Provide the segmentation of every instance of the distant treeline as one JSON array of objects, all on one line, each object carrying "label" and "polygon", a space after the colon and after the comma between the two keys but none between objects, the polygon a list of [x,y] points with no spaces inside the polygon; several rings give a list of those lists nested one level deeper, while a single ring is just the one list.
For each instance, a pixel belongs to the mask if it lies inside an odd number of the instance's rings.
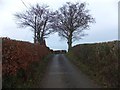
[{"label": "distant treeline", "polygon": [[55,50],[57,51],[52,50],[50,51],[54,54],[64,54],[68,51],[64,50]]}]

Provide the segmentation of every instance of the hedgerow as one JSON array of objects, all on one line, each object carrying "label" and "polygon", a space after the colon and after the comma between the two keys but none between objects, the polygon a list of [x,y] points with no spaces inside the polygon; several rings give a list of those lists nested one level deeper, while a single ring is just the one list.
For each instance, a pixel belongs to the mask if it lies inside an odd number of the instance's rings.
[{"label": "hedgerow", "polygon": [[119,50],[120,50],[119,42],[120,44],[120,42],[116,41],[112,42],[97,43],[93,44],[81,44],[73,47],[69,53],[68,56],[72,56],[76,58],[77,59],[72,59],[72,61],[75,61],[77,63],[81,70],[85,71],[88,75],[92,77],[98,82],[105,87],[118,87],[119,85],[118,81],[119,77],[117,76],[119,76],[118,63],[118,56],[120,56]]},{"label": "hedgerow", "polygon": [[[35,69],[31,69],[30,70],[31,66],[36,65],[41,62],[42,63],[43,58],[47,56],[50,52],[50,50],[46,45],[34,44],[33,43],[20,41],[12,40],[8,38],[2,38],[2,67],[3,87],[7,82],[8,84],[6,85],[11,85],[8,83],[12,83],[12,85],[13,85],[15,84],[11,82],[15,82],[14,79],[16,80],[18,80],[14,78],[16,77],[17,78],[21,78],[21,80],[26,81],[27,81],[28,77],[33,74],[30,73],[34,73],[33,70]],[[9,80],[13,80],[14,81],[9,81]],[[8,86],[8,87],[12,87],[13,86]]]}]

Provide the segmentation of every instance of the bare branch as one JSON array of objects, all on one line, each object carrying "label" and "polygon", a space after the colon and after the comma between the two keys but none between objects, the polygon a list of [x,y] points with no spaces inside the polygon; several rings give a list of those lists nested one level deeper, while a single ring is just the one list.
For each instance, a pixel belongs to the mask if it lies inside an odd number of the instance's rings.
[{"label": "bare branch", "polygon": [[[44,40],[44,36],[45,37],[53,32],[50,31],[49,33],[49,28],[50,30],[51,26],[50,20],[52,12],[48,9],[48,6],[41,6],[38,4],[34,5],[36,6],[31,6],[28,11],[27,9],[25,12],[20,13],[16,13],[15,15],[16,21],[17,19],[17,24],[21,27],[23,28],[24,26],[24,28],[29,27],[33,29],[34,32],[36,29],[36,33],[37,37],[34,38],[37,38],[37,41]],[[36,21],[35,19],[36,17]]]},{"label": "bare branch", "polygon": [[89,29],[90,23],[94,23],[95,20],[92,17],[89,13],[89,10],[86,9],[86,3],[74,3],[76,4],[68,2],[66,4],[62,6],[59,10],[55,12],[54,16],[52,17],[54,21],[52,24],[52,28],[57,32],[60,34],[58,35],[67,39],[69,48],[71,48],[72,44],[72,42],[80,39],[86,35],[86,34],[83,33],[84,30]]}]

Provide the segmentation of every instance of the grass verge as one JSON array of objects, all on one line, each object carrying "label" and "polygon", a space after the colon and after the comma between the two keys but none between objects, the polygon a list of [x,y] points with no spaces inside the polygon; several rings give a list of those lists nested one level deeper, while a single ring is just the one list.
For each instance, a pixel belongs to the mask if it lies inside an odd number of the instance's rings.
[{"label": "grass verge", "polygon": [[120,50],[119,45],[120,47],[119,41],[113,41],[109,42],[98,43],[90,44],[82,44],[74,46],[67,54],[67,55],[72,62],[79,67],[81,71],[82,71],[86,74],[88,74],[88,76],[101,86],[107,88],[116,88],[120,87],[120,82],[119,84],[120,76],[119,78],[120,74],[118,67],[119,69],[119,59],[118,59],[120,55],[119,50]]},{"label": "grass verge", "polygon": [[106,83],[103,82],[105,81],[99,80],[103,77],[100,78],[100,76],[96,75],[94,71],[92,70],[90,69],[92,68],[90,68],[81,62],[80,62],[79,58],[75,57],[71,52],[67,53],[66,55],[70,61],[71,62],[76,66],[85,74],[92,80],[96,83],[102,88],[107,88],[108,87]]}]

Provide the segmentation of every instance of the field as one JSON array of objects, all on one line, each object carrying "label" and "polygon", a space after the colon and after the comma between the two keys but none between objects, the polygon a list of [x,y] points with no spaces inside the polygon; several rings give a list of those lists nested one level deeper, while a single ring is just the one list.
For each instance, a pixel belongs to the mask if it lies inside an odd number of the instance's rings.
[{"label": "field", "polygon": [[80,69],[81,70],[96,81],[99,84],[104,87],[119,87],[119,85],[118,80],[120,79],[119,76],[120,74],[118,68],[118,58],[120,55],[119,51],[120,49],[120,45],[118,41],[114,41],[112,42],[97,43],[93,44],[81,44],[73,47],[69,53],[67,55],[75,65],[77,65]]}]

